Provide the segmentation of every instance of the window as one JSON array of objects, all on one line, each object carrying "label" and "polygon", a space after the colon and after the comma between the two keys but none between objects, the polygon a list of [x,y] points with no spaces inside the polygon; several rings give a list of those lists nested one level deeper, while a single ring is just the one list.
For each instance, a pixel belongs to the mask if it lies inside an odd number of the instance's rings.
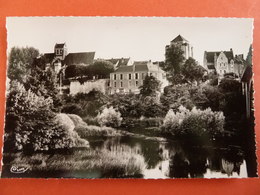
[{"label": "window", "polygon": [[123,80],[123,74],[120,74],[120,80]]},{"label": "window", "polygon": [[116,82],[114,82],[114,87],[116,87]]},{"label": "window", "polygon": [[59,51],[60,50],[56,49],[56,54],[59,55]]},{"label": "window", "polygon": [[135,73],[135,79],[138,79],[138,73]]},{"label": "window", "polygon": [[116,74],[114,74],[114,80],[116,80]]},{"label": "window", "polygon": [[145,73],[142,73],[142,79],[145,79]]},{"label": "window", "polygon": [[123,82],[120,82],[120,87],[123,87]]},{"label": "window", "polygon": [[136,86],[138,86],[138,81],[136,81]]},{"label": "window", "polygon": [[131,85],[131,81],[129,81],[129,88]]},{"label": "window", "polygon": [[129,80],[131,80],[131,76],[133,75],[129,74]]}]

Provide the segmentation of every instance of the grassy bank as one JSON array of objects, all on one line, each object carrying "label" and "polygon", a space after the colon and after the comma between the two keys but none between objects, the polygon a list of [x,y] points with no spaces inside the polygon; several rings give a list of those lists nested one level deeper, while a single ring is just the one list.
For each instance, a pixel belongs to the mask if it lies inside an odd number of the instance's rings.
[{"label": "grassy bank", "polygon": [[[49,154],[39,153],[31,155],[26,155],[22,153],[9,154],[5,154],[5,159],[12,159],[9,163],[5,162],[5,167],[17,166],[28,167],[26,174],[34,173],[36,172],[38,173],[37,177],[41,177],[41,173],[52,172],[69,172],[80,171],[84,172],[94,170],[98,170],[101,174],[102,177],[133,177],[142,175],[142,172],[146,165],[142,156],[130,148],[118,148],[110,150],[103,148],[104,149],[96,150],[89,149],[85,150],[77,150],[69,154],[57,154],[51,155]],[[53,177],[58,177],[57,175],[53,175]]]}]

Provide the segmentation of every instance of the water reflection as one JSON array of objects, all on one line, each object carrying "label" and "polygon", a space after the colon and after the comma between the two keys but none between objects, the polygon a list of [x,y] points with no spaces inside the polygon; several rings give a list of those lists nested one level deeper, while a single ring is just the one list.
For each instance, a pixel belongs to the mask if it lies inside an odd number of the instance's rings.
[{"label": "water reflection", "polygon": [[111,151],[123,151],[127,150],[134,153],[139,154],[144,158],[146,165],[143,171],[143,177],[146,178],[214,178],[237,177],[247,177],[246,165],[241,148],[235,146],[217,147],[219,148],[210,147],[192,146],[188,143],[174,142],[168,142],[128,136],[122,137],[104,138],[97,140],[92,140],[90,144],[92,148],[99,149],[105,148]]}]

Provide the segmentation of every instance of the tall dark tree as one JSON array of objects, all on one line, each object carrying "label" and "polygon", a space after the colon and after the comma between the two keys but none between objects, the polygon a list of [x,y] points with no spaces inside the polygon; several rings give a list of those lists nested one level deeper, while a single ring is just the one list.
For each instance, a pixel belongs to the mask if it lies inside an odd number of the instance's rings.
[{"label": "tall dark tree", "polygon": [[250,46],[246,60],[246,61],[248,65],[252,65],[252,56],[253,58],[252,53],[252,43]]},{"label": "tall dark tree", "polygon": [[36,49],[32,47],[21,47],[23,48],[16,47],[12,47],[10,53],[9,52],[8,63],[8,68],[7,75],[10,80],[16,80],[23,83],[25,81],[26,77],[30,71],[35,58],[39,56],[39,51]]},{"label": "tall dark tree", "polygon": [[50,97],[53,101],[53,105],[55,106],[52,108],[56,111],[60,104],[60,101],[59,92],[57,88],[57,76],[53,70],[51,69],[46,70],[48,71],[43,70],[37,66],[35,66],[35,67],[27,77],[26,82],[25,80],[24,85],[26,90],[30,90],[37,95],[45,98],[49,98]]},{"label": "tall dark tree", "polygon": [[181,72],[184,77],[184,78],[186,81],[187,82],[192,82],[197,81],[197,82],[202,80],[204,73],[204,68],[199,65],[198,62],[194,61],[196,60],[194,59],[190,57],[190,58],[186,60],[184,64],[181,68]]},{"label": "tall dark tree", "polygon": [[173,45],[172,46],[166,49],[165,58],[165,64],[163,65],[163,69],[167,72],[167,76],[169,80],[172,80],[176,74],[180,74],[181,70],[181,66],[182,66],[185,60],[184,55],[183,57],[184,52],[182,51],[180,47]]},{"label": "tall dark tree", "polygon": [[159,81],[153,76],[149,76],[147,75],[144,80],[143,83],[143,84],[140,88],[140,92],[141,96],[145,97],[146,96],[156,96],[156,94],[160,89],[160,85],[161,85],[160,81]]}]

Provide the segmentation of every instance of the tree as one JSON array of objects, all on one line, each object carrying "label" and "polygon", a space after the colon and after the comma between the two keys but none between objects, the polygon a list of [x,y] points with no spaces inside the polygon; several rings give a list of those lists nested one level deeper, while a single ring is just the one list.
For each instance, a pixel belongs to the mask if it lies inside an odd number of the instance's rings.
[{"label": "tree", "polygon": [[54,135],[57,129],[58,131],[57,126],[53,120],[55,115],[51,110],[52,104],[51,98],[45,98],[41,96],[38,96],[30,90],[26,90],[23,85],[18,82],[13,81],[9,92],[7,96],[6,117],[5,133],[8,135],[5,140],[10,149],[25,150],[40,150],[50,146],[52,140],[50,139],[51,135]]},{"label": "tree", "polygon": [[140,86],[140,92],[141,96],[145,97],[146,96],[152,96],[154,97],[159,90],[160,92],[160,85],[161,85],[159,80],[157,80],[154,76],[150,76],[146,75],[145,80],[144,78],[143,84],[144,85]]},{"label": "tree", "polygon": [[240,114],[244,113],[245,111],[245,106],[242,104],[244,103],[243,96],[241,92],[242,90],[241,83],[238,81],[232,78],[223,78],[220,82],[219,87],[218,85],[219,90],[223,95],[223,97],[221,101],[221,111],[222,109],[225,114],[225,115]]},{"label": "tree", "polygon": [[246,61],[248,65],[252,65],[252,43],[250,46],[246,60]]},{"label": "tree", "polygon": [[109,78],[111,72],[112,73],[114,70],[114,65],[110,62],[103,60],[98,60],[93,63],[93,64],[88,67],[88,71],[91,75],[89,76],[94,77],[97,79],[100,79]]},{"label": "tree", "polygon": [[27,77],[27,78],[24,84],[26,90],[30,90],[37,95],[46,98],[51,98],[53,101],[53,107],[52,109],[57,111],[58,107],[61,106],[61,101],[59,96],[59,92],[56,86],[57,84],[57,77],[55,73],[52,69],[44,70],[43,70],[37,66],[35,66],[35,67]]},{"label": "tree", "polygon": [[87,75],[88,69],[88,67],[84,65],[71,65],[67,67],[66,66],[65,73],[65,77],[66,79],[76,77],[84,76],[88,76],[89,72]]},{"label": "tree", "polygon": [[190,57],[190,58],[186,60],[184,64],[181,68],[181,72],[183,75],[187,83],[188,82],[192,82],[197,81],[197,82],[202,80],[204,73],[204,68],[199,65],[194,59]]},{"label": "tree", "polygon": [[167,72],[167,76],[169,80],[171,80],[173,79],[175,74],[180,74],[181,70],[181,67],[184,62],[185,59],[183,55],[184,53],[181,49],[180,47],[173,45],[172,46],[166,49],[165,58],[165,64],[161,65],[163,66],[163,70]]},{"label": "tree", "polygon": [[32,47],[28,47],[24,48],[23,46],[22,48],[16,47],[12,47],[10,53],[9,52],[8,63],[8,68],[7,75],[10,80],[16,80],[23,83],[25,81],[27,73],[28,74],[29,73],[35,58],[39,56],[39,51],[36,49]]}]

